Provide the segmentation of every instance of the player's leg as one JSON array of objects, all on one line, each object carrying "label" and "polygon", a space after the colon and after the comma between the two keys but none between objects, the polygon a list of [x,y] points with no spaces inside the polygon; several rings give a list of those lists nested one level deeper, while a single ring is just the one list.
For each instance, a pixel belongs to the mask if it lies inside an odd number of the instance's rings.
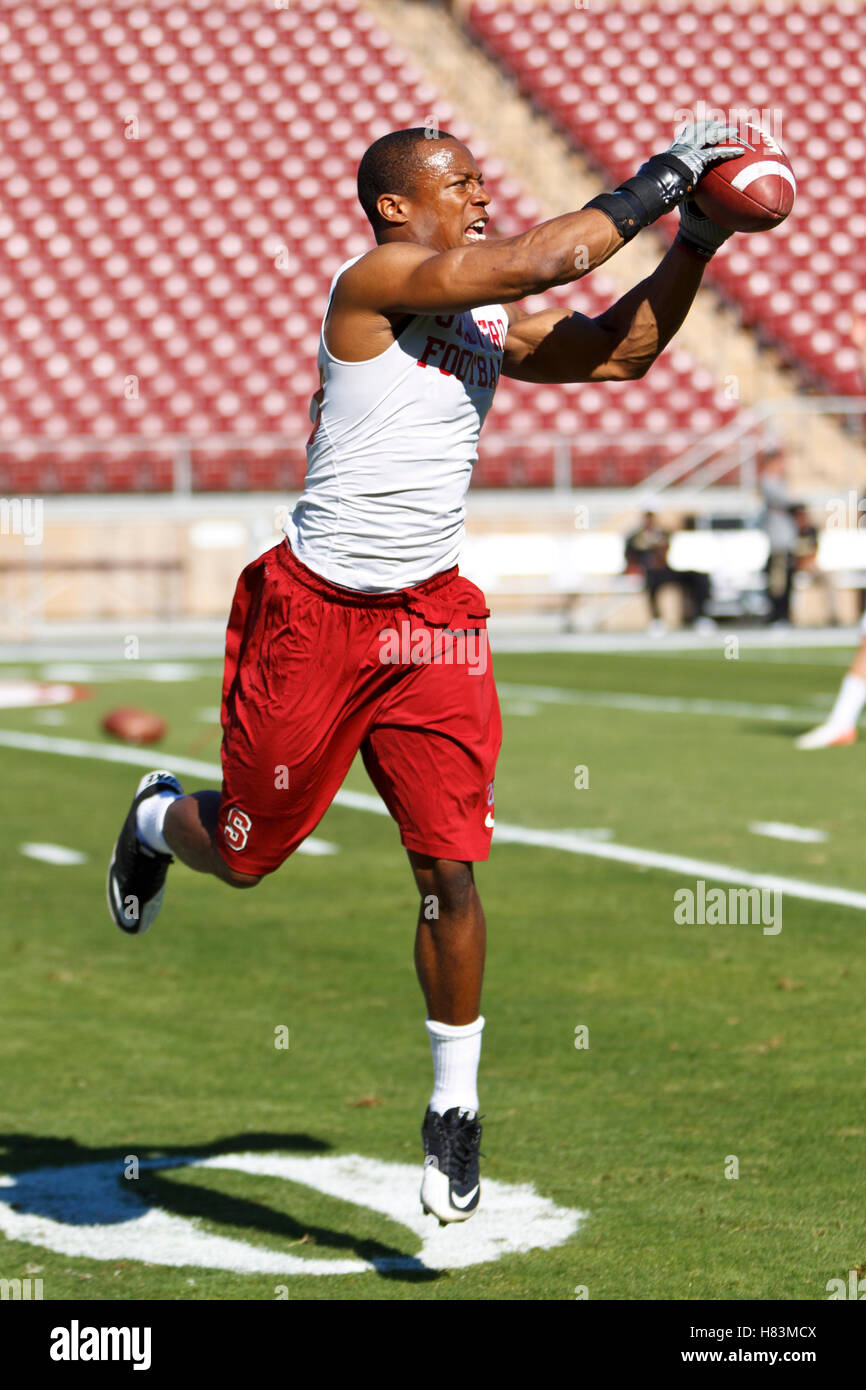
[{"label": "player's leg", "polygon": [[866,619],[861,625],[861,643],[857,653],[843,680],[833,708],[826,721],[797,739],[796,746],[800,750],[811,751],[826,747],[851,744],[856,740],[858,720],[866,702]]},{"label": "player's leg", "polygon": [[234,887],[252,887],[261,881],[262,875],[241,872],[228,865],[216,845],[216,840],[222,796],[217,791],[202,791],[172,799],[166,810],[163,825],[163,835],[169,851],[173,856],[195,871],[213,875]]},{"label": "player's leg", "polygon": [[206,791],[187,796],[171,772],[157,771],[142,779],[118,840],[109,870],[108,901],[115,924],[130,935],[147,931],[160,908],[168,868],[176,857],[196,871],[211,874],[233,887],[252,887],[281,864],[315,828],[339,788],[366,731],[366,714],[358,704],[345,711],[347,672],[352,670],[353,628],[342,611],[299,580],[299,566],[276,548],[245,569],[238,583],[227,635],[223,698],[223,792]]},{"label": "player's leg", "polygon": [[[127,934],[138,935],[148,930],[161,908],[167,873],[176,855],[195,869],[215,874],[233,887],[259,880],[256,869],[246,878],[225,860],[221,868],[214,840],[214,808],[219,814],[220,793],[206,792],[186,797],[178,779],[169,771],[157,770],[142,777],[115,845],[108,871],[106,894],[110,912],[115,924]],[[268,637],[268,620],[280,606],[279,568],[265,555],[245,568],[237,583],[227,631],[223,687],[222,719],[225,751],[228,699],[237,704],[238,686],[251,685],[247,671],[255,672],[263,641]]]},{"label": "player's leg", "polygon": [[[406,670],[387,705],[381,711],[361,749],[367,771],[398,823],[420,893],[414,956],[428,1011],[426,1026],[433,1054],[434,1086],[422,1128],[425,1159],[421,1204],[444,1223],[469,1218],[479,1206],[481,1126],[478,1111],[477,1078],[484,1020],[479,1011],[486,942],[485,918],[474,881],[473,864],[488,857],[494,821],[493,781],[501,737],[501,719],[488,653],[482,594],[461,577],[452,587],[437,594],[440,624],[453,604],[448,627],[453,640],[446,659]],[[410,604],[415,631],[425,627],[424,603]]]},{"label": "player's leg", "polygon": [[648,570],[645,574],[645,586],[650,610],[651,624],[661,622],[658,594],[662,582],[654,571]]},{"label": "player's leg", "polygon": [[138,936],[149,929],[159,912],[164,894],[167,871],[175,856],[202,872],[213,873],[232,886],[251,887],[260,881],[260,876],[236,872],[221,859],[213,843],[213,831],[219,811],[220,793],[207,791],[185,796],[177,779],[168,771],[158,769],[141,779],[112,854],[106,884],[106,894],[110,912],[115,924],[128,934]]},{"label": "player's leg", "polygon": [[481,990],[486,948],[486,925],[471,863],[435,858],[409,850],[408,854],[420,895],[420,904],[415,943],[415,965],[430,1018],[451,1026],[466,1026],[479,1017]]},{"label": "player's leg", "polygon": [[434,1084],[421,1132],[426,1157],[421,1192],[422,1205],[443,1224],[468,1218],[477,1209],[480,1198],[479,1162],[481,1126],[478,1116],[478,1076],[484,1020],[479,1011],[486,947],[486,925],[471,863],[440,858],[408,851],[420,898],[415,944],[415,965],[427,1007],[426,1025],[432,1049]]}]

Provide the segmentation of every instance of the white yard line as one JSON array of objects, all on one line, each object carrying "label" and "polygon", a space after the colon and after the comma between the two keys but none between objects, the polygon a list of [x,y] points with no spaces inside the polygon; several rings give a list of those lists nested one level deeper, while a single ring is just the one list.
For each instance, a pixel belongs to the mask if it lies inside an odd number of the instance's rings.
[{"label": "white yard line", "polygon": [[50,843],[32,842],[26,842],[19,846],[20,853],[26,857],[57,865],[77,865],[86,862],[88,856],[80,851]]},{"label": "white yard line", "polygon": [[619,844],[586,839],[577,831],[539,831],[497,823],[494,837],[500,843],[518,843],[610,860],[635,866],[669,871],[681,877],[731,883],[743,887],[754,887],[776,890],[793,897],[866,911],[866,894],[772,874],[763,874],[690,857],[653,851]]},{"label": "white yard line", "polygon": [[617,692],[590,691],[497,682],[497,688],[502,698],[534,701],[550,704],[599,707],[638,712],[708,715],[762,719],[774,722],[790,721],[811,723],[816,718],[816,708],[692,698],[654,696]]},{"label": "white yard line", "polygon": [[[498,844],[512,843],[565,852],[675,873],[681,877],[710,879],[742,886],[777,890],[792,897],[866,911],[866,893],[769,874],[762,874],[698,859],[602,841],[572,830],[550,831],[500,823],[496,824],[495,839]],[[153,767],[154,755],[150,751],[0,729],[0,746],[147,767]],[[166,754],[162,760],[175,771],[218,782],[222,779],[219,765]],[[342,789],[335,798],[335,803],[348,808],[384,816],[390,814],[377,795]]]},{"label": "white yard line", "polygon": [[[780,630],[750,627],[719,627],[714,633],[698,634],[682,628],[653,638],[648,632],[563,632],[561,628],[535,618],[531,629],[527,628],[525,619],[511,621],[495,613],[488,623],[492,651],[496,654],[602,653],[657,657],[682,656],[723,656],[726,642],[735,637],[741,650],[749,650],[751,660],[803,660],[799,653],[810,650],[856,648],[860,639],[858,628],[809,629],[803,628]],[[16,651],[13,658],[20,661],[21,655]]]},{"label": "white yard line", "polygon": [[822,843],[827,841],[828,837],[827,833],[818,829],[809,828],[780,822],[759,822],[749,822],[749,830],[754,834],[777,839],[802,843]]}]

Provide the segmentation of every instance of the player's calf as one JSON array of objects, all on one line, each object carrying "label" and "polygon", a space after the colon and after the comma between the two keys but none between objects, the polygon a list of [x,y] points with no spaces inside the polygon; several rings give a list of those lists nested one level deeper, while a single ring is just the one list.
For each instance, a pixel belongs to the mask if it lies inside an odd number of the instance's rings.
[{"label": "player's calf", "polygon": [[221,799],[220,793],[215,791],[202,791],[178,798],[167,810],[163,830],[167,846],[175,857],[195,871],[211,874],[233,887],[242,888],[253,887],[261,881],[261,875],[240,872],[229,865],[216,847],[216,839]]}]

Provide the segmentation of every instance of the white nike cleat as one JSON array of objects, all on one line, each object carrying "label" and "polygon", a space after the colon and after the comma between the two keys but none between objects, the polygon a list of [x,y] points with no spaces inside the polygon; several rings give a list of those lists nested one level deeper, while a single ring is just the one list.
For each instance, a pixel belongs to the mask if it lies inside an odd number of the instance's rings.
[{"label": "white nike cleat", "polygon": [[810,751],[835,746],[844,746],[852,744],[857,740],[858,732],[856,727],[843,727],[827,722],[800,736],[796,741],[797,750]]},{"label": "white nike cleat", "polygon": [[109,911],[116,925],[127,935],[142,934],[149,929],[159,912],[163,899],[167,869],[173,862],[173,856],[153,851],[138,837],[136,815],[139,805],[147,798],[165,791],[183,795],[181,784],[170,771],[157,770],[144,776],[140,781],[112,855],[107,877],[106,892]]},{"label": "white nike cleat", "polygon": [[425,1150],[425,1163],[420,1196],[423,1209],[438,1218],[441,1225],[467,1220],[478,1208],[480,1197],[479,1157],[482,1128],[478,1118],[473,1112],[461,1111],[455,1106],[442,1115],[428,1108],[422,1128],[422,1138]]}]

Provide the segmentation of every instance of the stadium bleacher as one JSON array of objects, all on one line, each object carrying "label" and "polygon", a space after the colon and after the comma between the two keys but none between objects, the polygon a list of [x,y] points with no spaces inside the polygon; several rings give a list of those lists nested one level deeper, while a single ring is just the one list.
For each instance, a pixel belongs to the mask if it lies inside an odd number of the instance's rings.
[{"label": "stadium bleacher", "polygon": [[[320,319],[329,281],[340,262],[370,246],[369,230],[355,196],[356,165],[369,142],[389,129],[425,124],[430,113],[485,152],[357,0],[292,0],[291,7],[265,9],[255,0],[150,0],[145,8],[125,0],[81,0],[75,5],[5,7],[0,18],[0,109],[4,132],[0,171],[6,195],[0,217],[0,485],[5,492],[165,491],[175,480],[177,438],[197,440],[186,461],[193,490],[294,489],[301,485]],[[573,485],[633,483],[736,414],[710,373],[673,345],[642,382],[543,389],[503,380],[483,443],[476,485],[549,486],[555,475],[555,433],[571,441],[564,468]],[[530,35],[537,75],[556,53],[564,80],[567,45],[516,6],[493,25],[494,11],[478,4],[472,18],[513,62],[527,48],[514,35]],[[484,160],[499,230],[507,235],[539,220],[542,213],[500,163]],[[596,314],[617,296],[602,273],[540,299]],[[24,439],[38,441],[24,452],[2,447]],[[209,442],[215,436],[241,441],[231,449]],[[99,448],[107,440],[132,440],[128,447]],[[254,441],[277,435],[291,445]]]},{"label": "stadium bleacher", "polygon": [[[739,308],[743,322],[778,347],[811,385],[842,394],[861,392],[859,355],[850,338],[851,312],[866,314],[866,97],[866,10],[860,0],[700,0],[619,0],[615,7],[581,7],[568,0],[550,0],[541,7],[528,0],[472,0],[469,26],[530,97],[616,183],[629,176],[651,150],[663,147],[682,113],[747,111],[786,149],[798,178],[798,201],[788,221],[769,235],[740,236],[712,263],[707,276]],[[674,214],[658,224],[672,237],[677,227]]]}]

